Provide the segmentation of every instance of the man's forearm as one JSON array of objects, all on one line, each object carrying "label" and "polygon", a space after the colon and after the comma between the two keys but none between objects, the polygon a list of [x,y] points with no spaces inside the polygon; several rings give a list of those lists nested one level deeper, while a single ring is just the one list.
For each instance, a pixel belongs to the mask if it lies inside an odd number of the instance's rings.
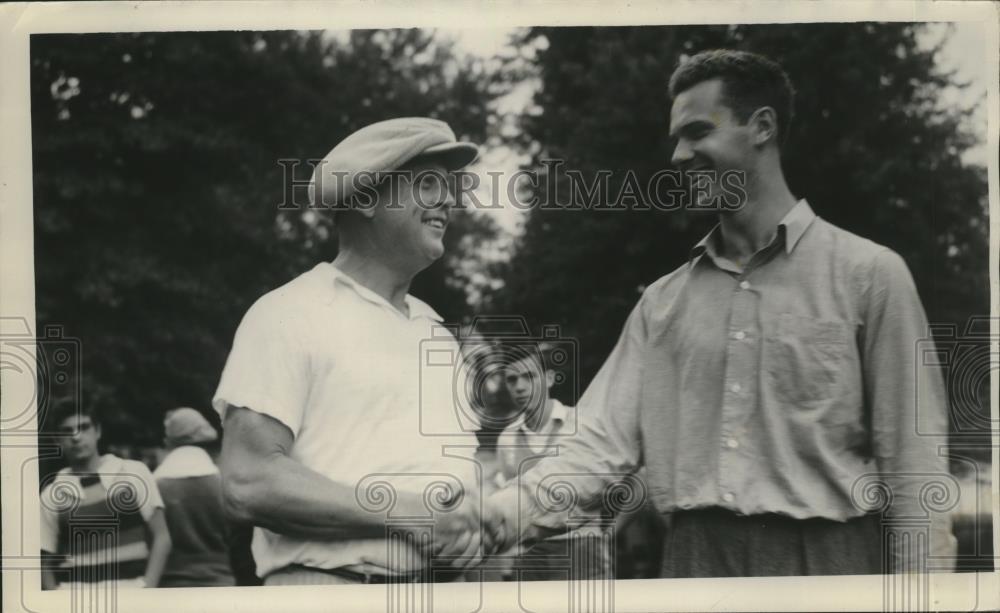
[{"label": "man's forearm", "polygon": [[503,509],[504,524],[517,533],[516,540],[521,541],[537,535],[542,537],[572,528],[571,517],[600,501],[607,486],[634,472],[638,467],[642,442],[639,419],[643,381],[642,369],[643,353],[647,337],[644,310],[645,293],[630,315],[614,349],[581,398],[576,410],[576,430],[557,437],[558,455],[543,458],[529,470],[520,474],[492,497]]},{"label": "man's forearm", "polygon": [[144,580],[146,587],[158,587],[169,556],[172,546],[172,542],[168,535],[158,534],[154,536],[144,576]]},{"label": "man's forearm", "polygon": [[[492,495],[486,503],[487,522],[500,548],[505,549],[520,543],[528,544],[572,530],[599,516],[604,508],[599,503],[606,486],[625,477],[630,471],[624,467],[617,473],[593,471],[597,474],[565,469],[576,464],[556,464],[555,460],[568,460],[570,453],[563,457],[543,461],[523,475],[510,481],[507,486]],[[571,496],[573,504],[568,504]]]},{"label": "man's forearm", "polygon": [[[377,513],[364,509],[357,500],[355,487],[333,481],[282,454],[275,454],[262,464],[254,475],[232,475],[225,477],[224,487],[227,510],[234,518],[260,526],[279,534],[307,539],[341,540],[383,537],[386,533],[384,512]],[[396,508],[401,510],[423,508],[415,496],[397,492]]]}]

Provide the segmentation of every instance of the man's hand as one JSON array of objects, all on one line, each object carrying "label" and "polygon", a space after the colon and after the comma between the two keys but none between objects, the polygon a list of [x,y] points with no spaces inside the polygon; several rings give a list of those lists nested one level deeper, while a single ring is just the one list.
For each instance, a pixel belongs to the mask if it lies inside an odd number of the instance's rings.
[{"label": "man's hand", "polygon": [[474,568],[482,562],[483,556],[482,532],[478,513],[470,513],[463,511],[456,511],[437,521],[431,550],[434,557],[441,558],[451,558],[451,566],[459,569]]},{"label": "man's hand", "polygon": [[499,507],[495,505],[491,497],[486,502],[482,519],[485,537],[484,549],[485,555],[490,556],[504,552],[514,545],[512,531],[508,526],[508,521]]},{"label": "man's hand", "polygon": [[517,533],[519,528],[518,519],[518,488],[514,485],[499,490],[489,497],[484,504],[482,521],[489,545],[485,555],[493,555],[506,551],[520,543],[521,535]]},{"label": "man's hand", "polygon": [[428,532],[427,527],[417,525],[411,532],[411,536],[424,553],[436,558],[451,559],[450,566],[459,569],[473,568],[481,563],[484,551],[482,525],[479,510],[480,498],[477,492],[466,492],[452,509],[444,511],[435,511],[432,532]]}]

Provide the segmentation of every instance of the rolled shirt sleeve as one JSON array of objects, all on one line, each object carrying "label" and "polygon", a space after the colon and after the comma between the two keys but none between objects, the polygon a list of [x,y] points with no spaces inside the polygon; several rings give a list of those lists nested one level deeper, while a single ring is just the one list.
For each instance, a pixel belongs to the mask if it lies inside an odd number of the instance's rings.
[{"label": "rolled shirt sleeve", "polygon": [[300,321],[291,310],[282,308],[281,294],[269,294],[260,299],[249,309],[239,326],[212,405],[224,420],[227,406],[244,407],[275,418],[287,426],[296,437],[301,427],[308,390],[308,355],[302,344],[309,334],[302,334]]},{"label": "rolled shirt sleeve", "polygon": [[[935,493],[948,492],[949,475],[946,457],[948,427],[946,394],[941,371],[933,359],[925,359],[934,353],[926,318],[910,273],[900,256],[887,249],[877,255],[872,264],[864,334],[862,362],[866,405],[871,412],[873,450],[880,482],[885,486],[889,503],[886,516],[890,548],[888,552],[889,572],[947,570],[954,562],[956,546],[947,509],[955,500],[934,501]],[[929,535],[929,547],[917,534],[926,530]]]}]

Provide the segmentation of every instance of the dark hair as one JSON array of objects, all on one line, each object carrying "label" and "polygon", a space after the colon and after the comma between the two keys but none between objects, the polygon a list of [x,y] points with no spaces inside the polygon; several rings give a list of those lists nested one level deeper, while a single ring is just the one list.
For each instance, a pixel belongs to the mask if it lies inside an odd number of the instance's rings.
[{"label": "dark hair", "polygon": [[86,408],[80,407],[74,402],[67,402],[53,407],[46,420],[49,428],[54,431],[57,430],[62,422],[71,417],[88,417],[94,426],[100,426],[101,422],[97,413],[93,407]]},{"label": "dark hair", "polygon": [[669,95],[674,98],[684,91],[702,82],[718,78],[722,80],[724,101],[732,110],[739,121],[746,123],[755,110],[765,106],[773,107],[777,115],[778,131],[778,144],[784,143],[794,114],[794,89],[788,75],[779,64],[763,56],[749,52],[729,50],[711,50],[699,53],[681,62],[669,79]]}]

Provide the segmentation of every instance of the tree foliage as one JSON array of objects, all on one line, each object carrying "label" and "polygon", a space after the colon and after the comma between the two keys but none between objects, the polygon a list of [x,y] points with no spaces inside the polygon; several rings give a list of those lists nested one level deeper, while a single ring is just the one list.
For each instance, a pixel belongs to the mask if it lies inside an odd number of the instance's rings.
[{"label": "tree foliage", "polygon": [[[317,32],[243,32],[34,35],[31,42],[31,76],[37,325],[57,324],[82,343],[82,402],[101,411],[107,440],[156,443],[162,412],[181,404],[207,409],[240,318],[255,299],[336,253],[329,214],[303,207],[278,210],[283,201],[307,202],[304,187],[287,194],[280,159],[318,159],[347,134],[369,123],[391,117],[422,115],[446,119],[459,137],[482,142],[487,123],[490,81],[478,60],[458,57],[451,47],[422,30],[356,31],[341,39]],[[412,290],[450,319],[464,318],[470,308],[454,266],[466,236],[492,237],[497,230],[487,219],[470,213],[456,215],[446,241],[453,254],[418,277]],[[298,181],[309,180],[310,166],[304,162],[295,170]]]},{"label": "tree foliage", "polygon": [[[870,23],[596,28],[533,28],[520,43],[535,50],[540,86],[531,109],[522,119],[522,146],[534,146],[533,168],[543,168],[543,160],[557,158],[589,179],[601,168],[615,172],[609,193],[616,194],[624,171],[633,169],[643,185],[653,173],[670,165],[668,77],[682,57],[710,48],[735,48],[766,54],[784,65],[797,89],[796,110],[782,163],[794,194],[807,198],[817,214],[844,228],[899,251],[911,269],[931,321],[964,327],[970,317],[989,314],[986,169],[963,163],[962,156],[976,141],[967,126],[968,109],[947,108],[938,103],[943,88],[962,86],[935,64],[936,50],[917,43],[921,25]],[[642,211],[532,210],[512,260],[503,273],[504,287],[490,297],[492,312],[522,314],[537,324],[562,324],[564,334],[580,340],[582,389],[608,354],[643,287],[685,262],[691,247],[715,224],[712,214],[661,210]]]},{"label": "tree foliage", "polygon": [[[421,30],[355,31],[340,38],[317,32],[255,32],[34,35],[30,44],[37,324],[58,324],[82,342],[83,401],[106,414],[106,438],[154,442],[161,412],[182,403],[207,408],[239,319],[254,299],[335,253],[330,217],[322,211],[278,207],[291,196],[304,203],[304,189],[287,193],[280,159],[318,159],[352,130],[389,116],[426,115],[447,120],[460,137],[482,142],[493,125],[509,127],[490,105],[502,87],[482,62],[459,58],[451,47]],[[969,316],[988,314],[986,169],[962,163],[963,153],[976,142],[966,127],[966,110],[941,107],[940,92],[956,80],[936,67],[934,50],[918,44],[921,25],[894,23],[530,29],[518,43],[524,53],[510,62],[507,79],[537,78],[541,85],[510,141],[533,153],[532,168],[553,157],[588,175],[602,169],[614,171],[609,193],[629,169],[643,182],[669,163],[667,78],[682,56],[718,46],[760,51],[782,62],[797,87],[796,115],[783,161],[794,194],[808,198],[819,216],[899,251],[912,270],[931,321],[964,326]],[[510,261],[496,272],[505,284],[483,298],[485,312],[523,315],[536,325],[557,324],[580,345],[581,389],[604,360],[643,288],[684,261],[691,247],[715,223],[711,215],[652,209],[644,211],[532,211]],[[466,292],[494,272],[476,260],[480,244],[494,238],[498,229],[485,216],[458,211],[447,236],[448,255],[417,278],[413,290],[453,322],[472,315]],[[310,166],[301,164],[295,177],[307,180]]]}]

